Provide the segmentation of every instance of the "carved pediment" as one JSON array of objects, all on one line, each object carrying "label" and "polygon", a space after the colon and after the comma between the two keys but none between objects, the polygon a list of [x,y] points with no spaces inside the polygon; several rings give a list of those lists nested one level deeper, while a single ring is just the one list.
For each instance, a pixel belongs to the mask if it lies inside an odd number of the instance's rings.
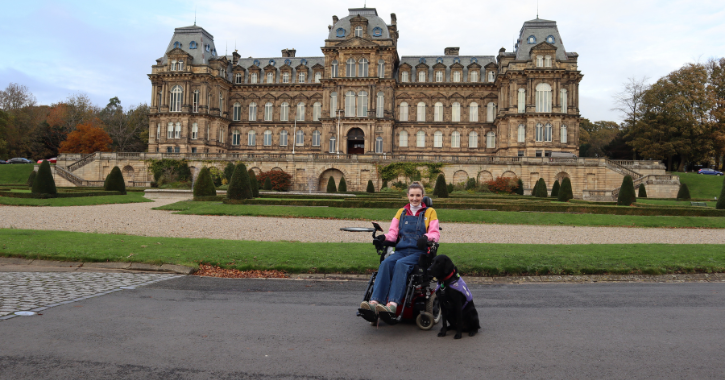
[{"label": "carved pediment", "polygon": [[259,98],[256,94],[252,93],[251,93],[246,96],[247,99],[259,99]]},{"label": "carved pediment", "polygon": [[274,71],[272,72],[276,71],[276,70],[275,66],[274,66],[270,64],[270,65],[265,66],[264,69],[266,71]]},{"label": "carved pediment", "polygon": [[456,92],[455,92],[448,97],[451,99],[463,99],[464,97],[460,94]]},{"label": "carved pediment", "polygon": [[359,37],[353,37],[338,44],[337,47],[351,47],[372,48],[378,48],[378,45],[369,40]]},{"label": "carved pediment", "polygon": [[398,95],[395,97],[398,99],[411,99],[411,96],[407,93],[402,93]]},{"label": "carved pediment", "polygon": [[451,68],[452,69],[460,69],[462,70],[464,66],[457,62],[450,66]]},{"label": "carved pediment", "polygon": [[320,69],[318,70],[324,70],[324,66],[318,63],[313,66],[312,65],[312,69],[316,70]]},{"label": "carved pediment", "polygon": [[480,69],[482,66],[476,62],[474,62],[470,64],[466,67],[470,70],[473,69]]},{"label": "carved pediment", "polygon": [[323,96],[319,93],[317,92],[313,94],[310,97],[310,99],[321,99]]},{"label": "carved pediment", "polygon": [[307,72],[309,70],[307,66],[301,64],[297,66],[296,69],[299,72]]},{"label": "carved pediment", "polygon": [[550,50],[556,51],[557,47],[545,41],[538,44],[531,48],[531,52],[540,50],[545,51],[547,50],[552,51]]},{"label": "carved pediment", "polygon": [[438,63],[433,66],[434,69],[445,69],[447,66],[442,63]]},{"label": "carved pediment", "polygon": [[176,59],[181,58],[186,59],[190,61],[193,60],[193,57],[181,48],[175,48],[173,49],[166,54],[170,58]]},{"label": "carved pediment", "polygon": [[284,93],[280,95],[278,99],[291,99],[291,97],[286,93]]},{"label": "carved pediment", "polygon": [[284,65],[280,67],[280,72],[291,72],[292,70],[292,68],[288,65]]},{"label": "carved pediment", "polygon": [[483,97],[483,99],[488,100],[497,100],[498,98],[498,96],[493,93],[490,93]]},{"label": "carved pediment", "polygon": [[251,66],[247,68],[249,69],[246,69],[250,72],[260,72],[261,70],[258,66],[254,65]]},{"label": "carved pediment", "polygon": [[439,92],[433,96],[433,98],[440,99],[448,99],[448,96],[444,94]]},{"label": "carved pediment", "polygon": [[414,67],[417,69],[427,69],[430,67],[426,64],[424,63],[420,63]]},{"label": "carved pediment", "polygon": [[403,69],[408,69],[408,70],[412,69],[412,66],[411,65],[407,63],[404,63],[400,65],[400,69],[402,70]]},{"label": "carved pediment", "polygon": [[490,63],[486,65],[485,64],[485,68],[490,69],[497,69],[498,66],[494,63],[492,62]]},{"label": "carved pediment", "polygon": [[233,68],[233,72],[242,72],[242,73],[246,71],[243,67],[239,66],[234,66]]},{"label": "carved pediment", "polygon": [[368,19],[358,14],[359,15],[357,15],[351,19],[350,18],[350,23],[367,23],[368,21]]}]

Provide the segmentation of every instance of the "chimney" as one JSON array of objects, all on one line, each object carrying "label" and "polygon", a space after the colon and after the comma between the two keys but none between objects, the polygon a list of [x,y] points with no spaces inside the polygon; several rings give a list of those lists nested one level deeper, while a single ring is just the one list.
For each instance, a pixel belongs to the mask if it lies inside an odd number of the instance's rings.
[{"label": "chimney", "polygon": [[395,13],[391,13],[391,25],[397,25],[397,17]]},{"label": "chimney", "polygon": [[458,56],[459,54],[459,47],[448,47],[444,49],[444,55],[449,56]]},{"label": "chimney", "polygon": [[332,16],[333,21],[333,25],[335,25],[339,20],[337,16],[335,15]]},{"label": "chimney", "polygon": [[282,57],[295,57],[296,53],[296,50],[294,49],[284,49],[280,52],[282,52]]}]

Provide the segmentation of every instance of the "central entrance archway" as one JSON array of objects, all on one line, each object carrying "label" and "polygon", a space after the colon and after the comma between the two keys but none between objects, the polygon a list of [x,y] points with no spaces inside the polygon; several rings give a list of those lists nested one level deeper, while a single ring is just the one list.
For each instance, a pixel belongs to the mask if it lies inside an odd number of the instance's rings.
[{"label": "central entrance archway", "polygon": [[347,135],[347,154],[365,154],[365,141],[364,132],[359,128],[352,128]]}]

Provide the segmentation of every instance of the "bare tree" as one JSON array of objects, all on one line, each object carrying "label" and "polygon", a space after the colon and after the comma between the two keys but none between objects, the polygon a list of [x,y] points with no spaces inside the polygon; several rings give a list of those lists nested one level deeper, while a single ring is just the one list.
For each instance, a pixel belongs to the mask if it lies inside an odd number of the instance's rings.
[{"label": "bare tree", "polygon": [[5,90],[0,91],[0,109],[9,112],[17,111],[17,110],[28,107],[35,106],[36,100],[34,96],[26,86],[14,83],[10,83]]},{"label": "bare tree", "polygon": [[628,78],[628,81],[624,83],[624,90],[614,95],[614,98],[616,106],[612,110],[620,111],[624,116],[623,128],[626,128],[635,125],[640,118],[642,113],[641,105],[642,107],[643,98],[650,85],[646,84],[646,83],[649,78],[643,76],[641,79],[633,78]]}]

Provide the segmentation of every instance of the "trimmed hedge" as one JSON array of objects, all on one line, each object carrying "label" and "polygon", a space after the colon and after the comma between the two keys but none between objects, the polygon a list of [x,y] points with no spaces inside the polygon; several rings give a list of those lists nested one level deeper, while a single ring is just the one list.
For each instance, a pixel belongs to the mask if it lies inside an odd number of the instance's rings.
[{"label": "trimmed hedge", "polygon": [[532,192],[532,195],[536,197],[543,198],[547,198],[548,196],[548,192],[544,178],[540,178],[534,188]]},{"label": "trimmed hedge", "polygon": [[229,162],[225,167],[223,171],[223,176],[227,181],[227,183],[231,182],[231,178],[233,174],[235,167],[233,163]]},{"label": "trimmed hedge", "polygon": [[331,176],[328,181],[326,192],[329,193],[333,193],[337,192],[337,189],[334,180],[335,179]]},{"label": "trimmed hedge", "polygon": [[573,199],[573,192],[570,179],[566,176],[562,181],[561,187],[558,193],[557,200],[561,202],[568,202]]},{"label": "trimmed hedge", "polygon": [[725,209],[725,179],[724,177],[723,183],[723,187],[722,187],[720,195],[718,201],[716,205],[716,209]]},{"label": "trimmed hedge", "polygon": [[632,177],[627,174],[623,179],[618,196],[617,203],[620,206],[630,206],[637,201],[636,200],[633,182]]},{"label": "trimmed hedge", "polygon": [[250,181],[250,185],[252,190],[252,193],[253,197],[259,197],[259,183],[258,183],[256,175],[252,169],[251,168],[248,172]]},{"label": "trimmed hedge", "polygon": [[375,193],[375,189],[373,184],[371,179],[370,181],[369,179],[367,186],[366,192],[369,193]]},{"label": "trimmed hedge", "polygon": [[236,165],[230,184],[229,184],[227,192],[227,198],[236,200],[253,198],[253,195],[248,172],[244,163],[240,163]]},{"label": "trimmed hedge", "polygon": [[263,189],[267,191],[271,191],[272,189],[271,179],[272,178],[268,177],[264,180],[264,184]]},{"label": "trimmed hedge", "polygon": [[32,188],[35,178],[36,180],[37,173],[34,171],[32,171],[29,176],[26,183],[28,187],[30,187]]},{"label": "trimmed hedge", "polygon": [[54,194],[40,193],[42,194],[32,193],[22,193],[6,191],[0,191],[0,197],[17,198],[43,199],[60,198],[88,197],[101,196],[108,196],[125,195],[127,194],[116,191],[101,191],[79,192],[62,192]]},{"label": "trimmed hedge", "polygon": [[200,171],[194,184],[193,195],[194,199],[201,197],[216,196],[216,190],[210,171],[208,167],[203,167]]},{"label": "trimmed hedge", "polygon": [[638,197],[641,198],[647,198],[647,195],[645,185],[643,182],[639,187],[638,192]]},{"label": "trimmed hedge", "polygon": [[560,185],[558,180],[555,180],[552,189],[550,196],[550,197],[554,198],[558,198],[558,196],[560,189]]},{"label": "trimmed hedge", "polygon": [[197,197],[195,196],[192,201],[216,202],[222,202],[225,198],[224,196],[218,195],[212,195],[208,196],[203,196]]},{"label": "trimmed hedge", "polygon": [[677,196],[677,199],[688,200],[692,199],[691,198],[690,194],[689,189],[686,183],[681,183]]},{"label": "trimmed hedge", "polygon": [[125,182],[121,171],[118,166],[114,166],[104,182],[104,191],[116,191],[121,192],[125,195],[126,191],[125,186]]},{"label": "trimmed hedge", "polygon": [[341,179],[339,183],[338,190],[339,193],[343,193],[347,192],[347,188],[345,178],[343,177],[341,177]]},{"label": "trimmed hedge", "polygon": [[445,177],[444,174],[440,174],[437,178],[433,193],[433,195],[439,198],[448,198],[449,196],[449,192],[448,185],[446,185]]},{"label": "trimmed hedge", "polygon": [[50,194],[52,195],[57,194],[57,190],[51,170],[50,165],[45,159],[41,164],[39,168],[38,172],[33,184],[31,192],[35,194]]},{"label": "trimmed hedge", "polygon": [[524,185],[522,179],[519,178],[517,181],[518,187],[515,193],[522,196],[524,195]]}]

